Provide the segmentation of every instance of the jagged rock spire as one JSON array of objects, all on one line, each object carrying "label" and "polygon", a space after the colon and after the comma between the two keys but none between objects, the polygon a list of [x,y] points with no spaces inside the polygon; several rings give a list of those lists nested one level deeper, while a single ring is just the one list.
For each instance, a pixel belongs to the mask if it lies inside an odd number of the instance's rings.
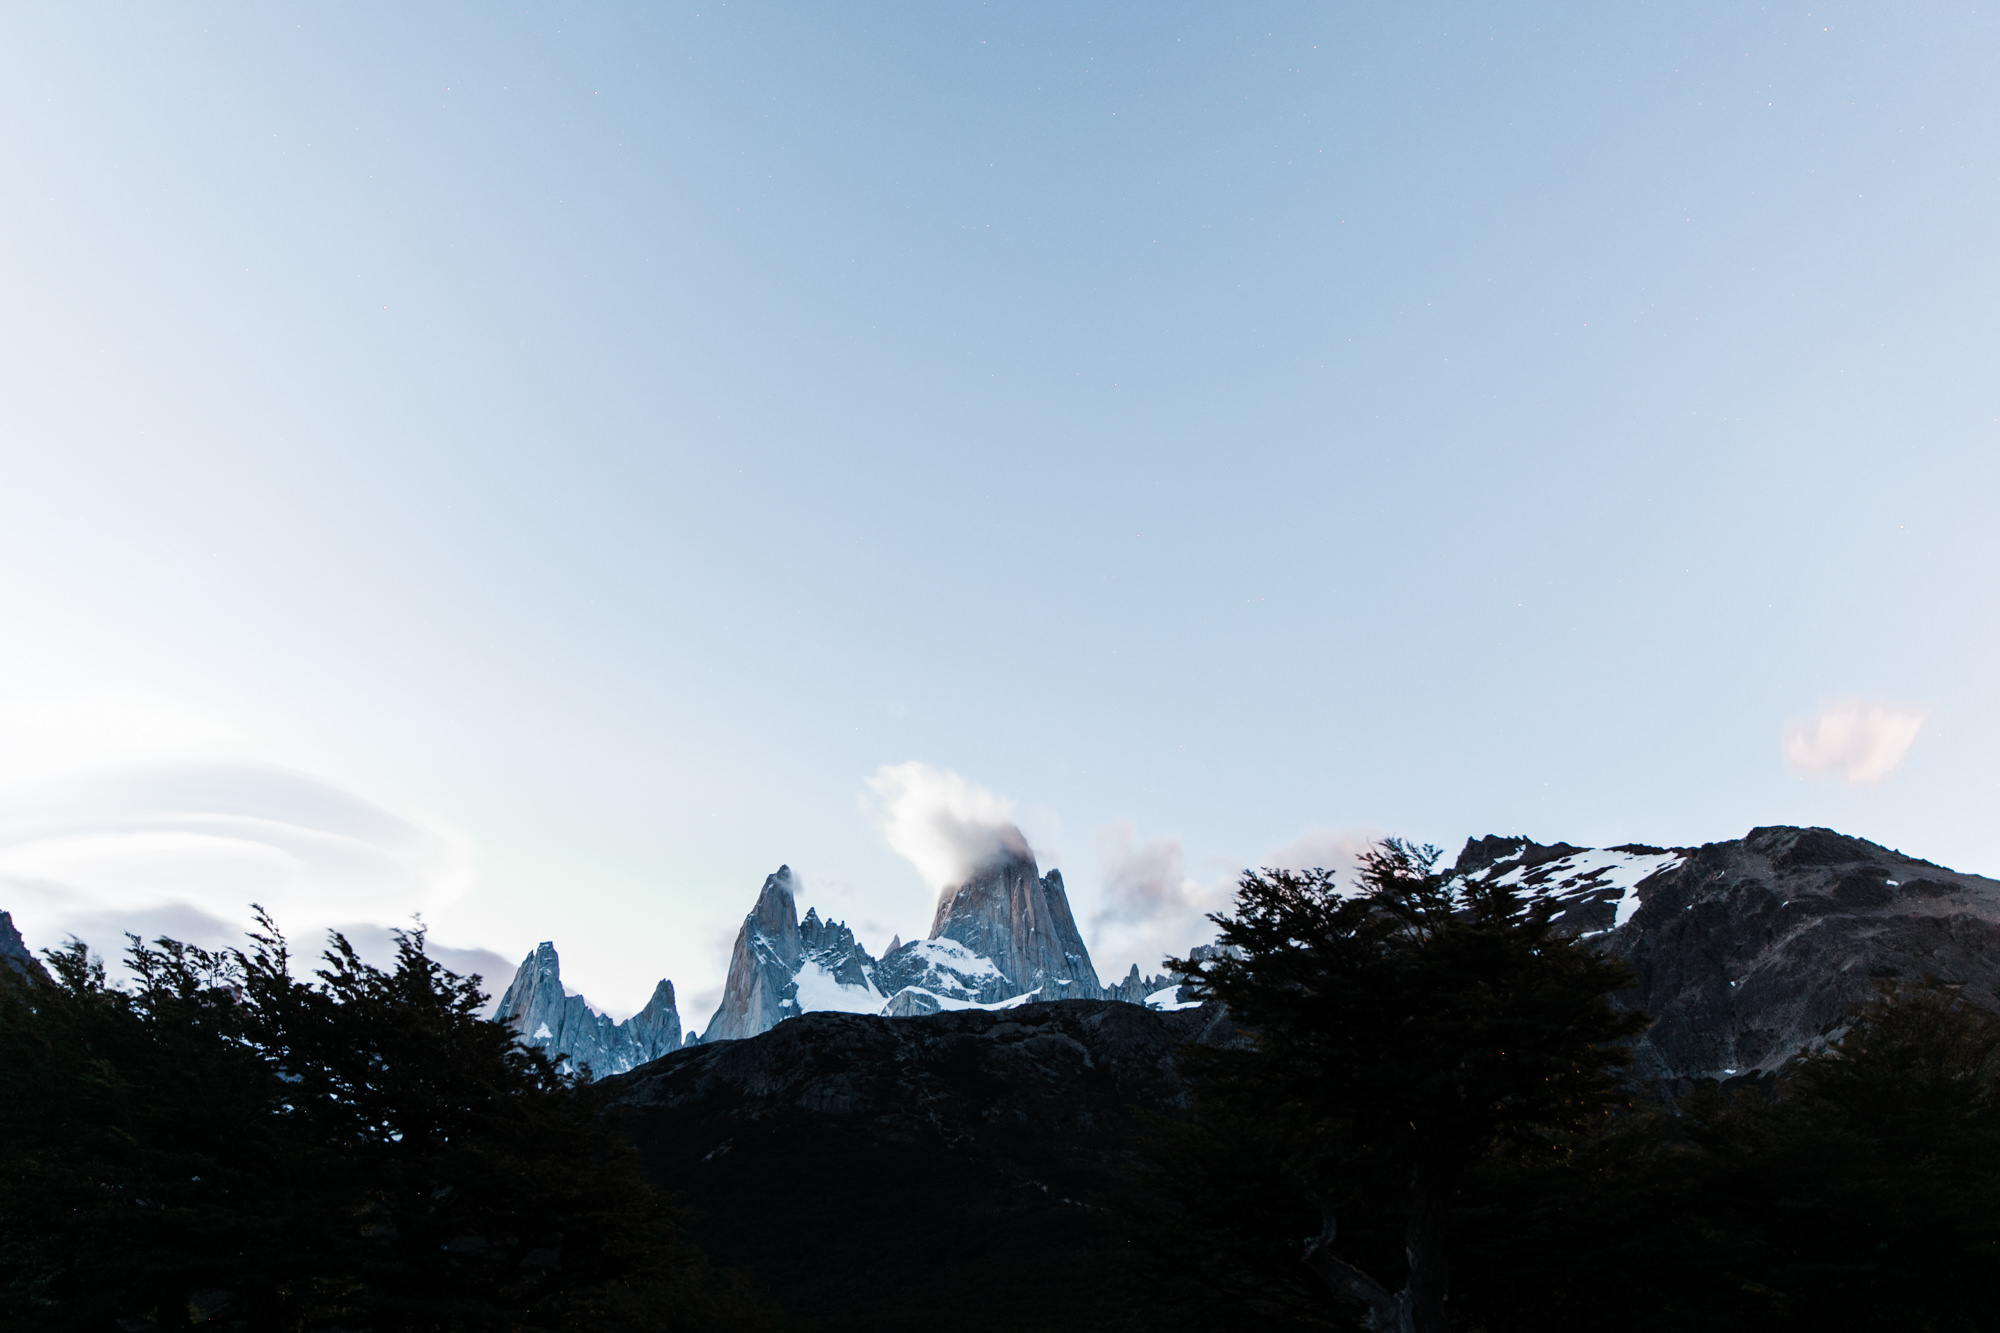
[{"label": "jagged rock spire", "polygon": [[757,900],[738,933],[732,952],[723,997],[702,1036],[702,1041],[732,1040],[757,1035],[798,1012],[795,980],[803,955],[796,905],[795,879],[788,865],[782,865],[765,880]]},{"label": "jagged rock spire", "polygon": [[732,953],[723,997],[700,1040],[704,1043],[753,1037],[802,1012],[831,1009],[854,1012],[877,1012],[885,999],[874,980],[875,963],[844,923],[821,919],[816,909],[809,909],[802,923],[796,916],[796,878],[788,866],[782,866],[766,880],[737,937]]},{"label": "jagged rock spire", "polygon": [[565,1058],[568,1067],[588,1070],[594,1078],[624,1072],[679,1048],[683,1038],[671,980],[660,980],[646,1006],[622,1025],[592,1008],[582,996],[567,995],[560,979],[559,958],[552,942],[543,942],[526,958],[496,1008],[494,1019],[511,1024],[522,1042]]},{"label": "jagged rock spire", "polygon": [[1102,998],[1103,990],[1068,904],[1059,870],[1039,877],[1036,861],[1024,845],[1018,849],[1009,846],[955,890],[948,890],[938,904],[929,938],[953,940],[995,964],[1016,995],[1039,990],[1041,999]]}]

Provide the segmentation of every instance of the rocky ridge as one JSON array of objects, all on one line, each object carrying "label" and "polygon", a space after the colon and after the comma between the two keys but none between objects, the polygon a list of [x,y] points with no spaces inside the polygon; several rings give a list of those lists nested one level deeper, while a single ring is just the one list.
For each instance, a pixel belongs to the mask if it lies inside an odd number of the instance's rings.
[{"label": "rocky ridge", "polygon": [[1838,1038],[1850,1008],[1884,983],[1935,980],[1963,987],[1967,998],[1989,1008],[2000,1002],[2000,880],[1960,873],[1867,841],[1820,828],[1764,827],[1740,839],[1683,849],[1630,845],[1596,850],[1501,836],[1469,840],[1453,872],[1471,879],[1508,883],[1556,905],[1556,921],[1632,967],[1636,984],[1618,999],[1656,1020],[1635,1044],[1635,1073],[1643,1079],[1727,1078],[1772,1073],[1799,1052]]},{"label": "rocky ridge", "polygon": [[646,1006],[622,1024],[591,1007],[582,996],[569,994],[561,983],[559,958],[552,942],[543,942],[526,958],[497,1005],[492,1018],[512,1025],[524,1045],[546,1049],[567,1070],[587,1070],[593,1078],[624,1072],[681,1047],[683,1036],[671,980],[660,980]]},{"label": "rocky ridge", "polygon": [[885,998],[872,982],[875,962],[843,923],[822,922],[813,908],[802,924],[797,917],[795,876],[788,866],[782,866],[766,879],[734,942],[722,999],[700,1039],[704,1042],[739,1040],[768,1030],[783,1020],[810,1011],[872,1012],[880,1009]]}]

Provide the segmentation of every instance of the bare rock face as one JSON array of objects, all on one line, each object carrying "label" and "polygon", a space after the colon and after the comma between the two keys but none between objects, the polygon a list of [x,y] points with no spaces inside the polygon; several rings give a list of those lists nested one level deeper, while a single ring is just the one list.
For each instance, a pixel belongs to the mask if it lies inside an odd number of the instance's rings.
[{"label": "bare rock face", "polygon": [[870,985],[869,964],[873,961],[844,922],[822,922],[815,909],[809,909],[799,927],[802,966],[807,961],[816,962],[838,985],[864,987]]},{"label": "bare rock face", "polygon": [[1538,844],[1524,838],[1486,838],[1468,842],[1455,870],[1473,878],[1503,880],[1557,904],[1556,920],[1632,966],[1637,985],[1620,1000],[1656,1019],[1635,1045],[1636,1073],[1643,1078],[1723,1078],[1773,1072],[1798,1053],[1838,1036],[1851,1005],[1868,999],[1880,982],[1932,979],[1964,987],[1968,999],[1991,1008],[2000,1003],[2000,881],[1952,871],[1864,840],[1817,828],[1767,827],[1739,839],[1685,850],[1631,845],[1601,850]]},{"label": "bare rock face", "polygon": [[1104,992],[1070,910],[1059,870],[1040,877],[1034,857],[1024,849],[1008,848],[956,889],[947,891],[938,905],[929,938],[961,944],[974,955],[991,961],[999,976],[986,988],[994,992],[984,1003],[1033,992],[1042,1000],[1103,998]]},{"label": "bare rock face", "polygon": [[843,922],[823,922],[813,908],[800,923],[796,908],[796,879],[788,866],[782,866],[766,880],[734,943],[722,999],[701,1037],[701,1042],[735,1041],[756,1035],[802,1013],[829,1009],[852,1012],[879,1011],[885,998],[873,981],[874,961]]},{"label": "bare rock face", "polygon": [[552,943],[544,942],[525,960],[499,1002],[493,1018],[513,1026],[523,1044],[544,1048],[567,1068],[581,1070],[599,1078],[631,1069],[681,1046],[682,1032],[671,981],[661,979],[647,1005],[622,1025],[594,1009],[581,995],[567,995],[560,979],[559,957]]},{"label": "bare rock face", "polygon": [[1178,993],[1178,981],[1166,975],[1142,976],[1137,965],[1133,964],[1123,980],[1104,989],[1105,998],[1141,1005],[1145,1005],[1170,991]]},{"label": "bare rock face", "polygon": [[703,1033],[702,1041],[736,1040],[756,1035],[797,1014],[794,980],[802,958],[793,874],[788,866],[783,866],[766,878],[752,911],[746,917],[733,946],[722,999]]}]

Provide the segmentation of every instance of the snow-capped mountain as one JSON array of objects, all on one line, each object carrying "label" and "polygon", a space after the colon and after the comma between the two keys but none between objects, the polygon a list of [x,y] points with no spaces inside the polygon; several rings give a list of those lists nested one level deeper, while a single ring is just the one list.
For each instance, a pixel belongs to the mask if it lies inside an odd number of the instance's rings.
[{"label": "snow-capped mountain", "polygon": [[1634,844],[1598,849],[1578,848],[1565,843],[1541,845],[1524,838],[1489,836],[1468,841],[1453,869],[1456,875],[1515,888],[1526,897],[1548,899],[1558,906],[1554,919],[1559,928],[1588,937],[1627,925],[1640,905],[1638,886],[1654,876],[1679,867],[1690,855],[1689,849],[1666,849]]},{"label": "snow-capped mountain", "polygon": [[796,877],[788,865],[767,876],[734,941],[722,998],[701,1035],[682,1034],[671,982],[662,980],[646,1009],[620,1025],[562,987],[554,945],[545,942],[525,960],[496,1009],[495,1018],[512,1023],[524,1042],[557,1052],[599,1078],[627,1070],[687,1044],[752,1038],[801,1013],[833,1011],[904,1017],[950,1009],[1007,1007],[1047,999],[1113,999],[1156,1008],[1175,1007],[1173,984],[1166,976],[1143,977],[1136,967],[1113,988],[1100,985],[1068,903],[1059,871],[1041,877],[1031,854],[1008,850],[942,898],[928,939],[893,943],[882,959],[873,958],[845,923],[823,920],[814,908],[798,918]]},{"label": "snow-capped mountain", "polygon": [[524,1044],[545,1049],[562,1057],[564,1069],[586,1069],[595,1078],[626,1071],[679,1048],[684,1043],[671,980],[660,980],[646,1006],[622,1024],[595,1010],[582,996],[567,993],[560,979],[559,957],[552,943],[544,941],[526,958],[497,1005],[493,1018],[513,1025]]},{"label": "snow-capped mountain", "polygon": [[1009,851],[968,879],[966,883],[941,897],[930,932],[932,941],[954,941],[978,955],[990,957],[1013,994],[1037,993],[1043,998],[1101,998],[1103,989],[1071,913],[1060,871],[1040,876],[1033,855]]},{"label": "snow-capped mountain", "polygon": [[879,1012],[885,998],[872,981],[876,964],[843,923],[824,923],[812,909],[802,924],[797,917],[794,874],[784,865],[766,879],[734,942],[722,999],[700,1039],[705,1042],[740,1039],[766,1031],[782,1020],[809,1011]]},{"label": "snow-capped mountain", "polygon": [[734,944],[722,1001],[700,1039],[704,1042],[752,1037],[799,1013],[831,1010],[898,1017],[976,1007],[1002,1007],[1053,999],[1115,999],[1162,1008],[1173,1003],[1171,982],[1163,977],[1144,978],[1136,969],[1114,988],[1102,987],[1073,918],[1059,871],[1042,876],[1031,854],[1007,848],[939,901],[929,939],[893,942],[880,960],[872,958],[844,923],[820,921],[814,909],[798,923],[794,876],[787,866],[768,877]]}]

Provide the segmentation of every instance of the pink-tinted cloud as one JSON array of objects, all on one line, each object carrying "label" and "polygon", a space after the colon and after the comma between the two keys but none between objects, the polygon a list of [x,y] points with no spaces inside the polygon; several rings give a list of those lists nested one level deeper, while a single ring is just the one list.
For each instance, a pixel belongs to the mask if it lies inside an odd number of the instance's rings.
[{"label": "pink-tinted cloud", "polygon": [[1810,775],[1839,774],[1850,784],[1865,785],[1884,781],[1902,765],[1926,719],[1924,711],[1882,704],[1848,703],[1825,709],[1811,724],[1794,724],[1787,730],[1784,746],[1787,763],[1798,773]]}]

